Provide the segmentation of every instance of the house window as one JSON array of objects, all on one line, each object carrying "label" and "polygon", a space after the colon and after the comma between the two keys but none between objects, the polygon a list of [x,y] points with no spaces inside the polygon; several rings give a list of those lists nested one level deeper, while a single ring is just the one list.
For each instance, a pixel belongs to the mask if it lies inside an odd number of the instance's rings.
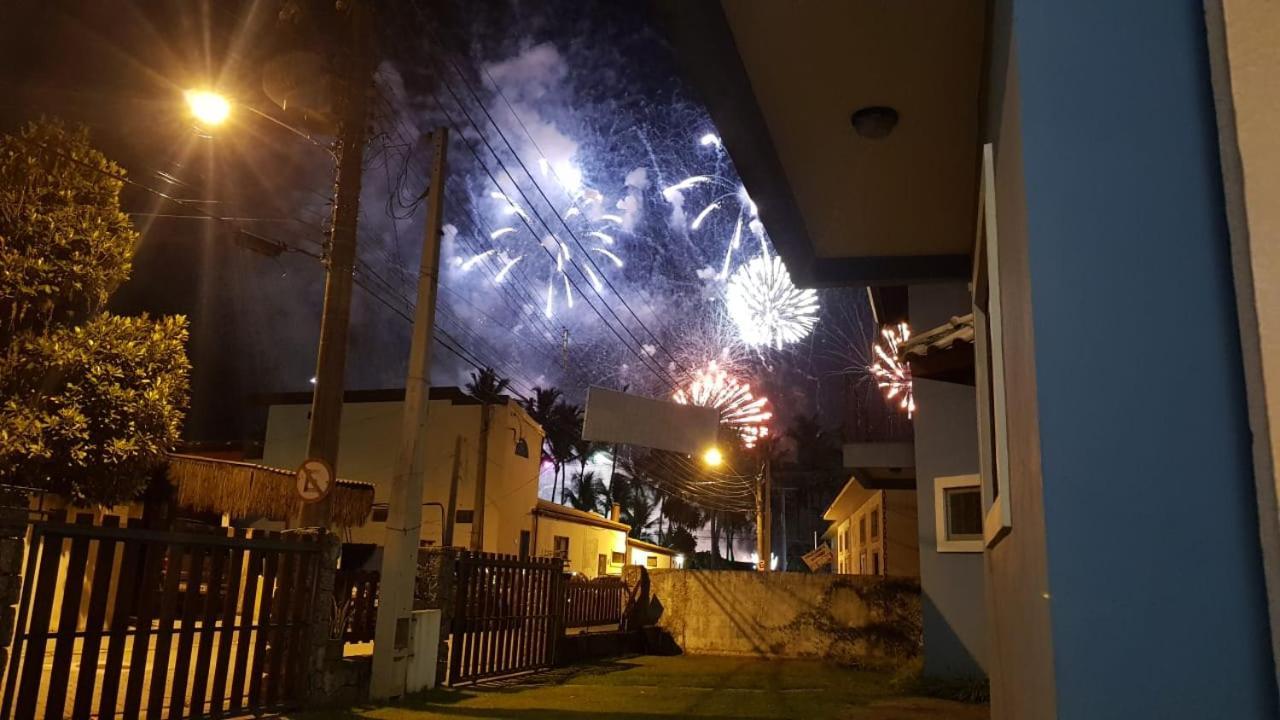
[{"label": "house window", "polygon": [[873,552],[872,555],[872,575],[881,575],[881,569],[880,556],[879,552]]},{"label": "house window", "polygon": [[553,556],[561,559],[567,562],[569,557],[569,538],[566,536],[553,536]]},{"label": "house window", "polygon": [[611,565],[623,565],[625,562],[625,554],[622,552],[613,552]]},{"label": "house window", "polygon": [[867,553],[864,549],[859,555],[858,562],[858,574],[867,574]]},{"label": "house window", "polygon": [[389,512],[387,506],[376,506],[372,508],[370,519],[373,522],[386,522],[388,517]]},{"label": "house window", "polygon": [[474,520],[474,511],[469,509],[465,510],[456,510],[455,518],[455,522],[459,524],[471,524]]},{"label": "house window", "polygon": [[658,557],[655,555],[651,555],[646,558],[646,566],[650,568],[654,568],[658,567]]},{"label": "house window", "polygon": [[981,480],[977,474],[962,476],[940,477],[934,479],[935,528],[938,552],[981,552],[983,548],[983,521]]},{"label": "house window", "polygon": [[978,223],[972,282],[979,440],[979,459],[983,516],[983,540],[989,546],[996,544],[1011,528],[1011,506],[1009,496],[1009,462],[1006,417],[1006,398],[1002,306],[995,199],[994,170],[992,144],[983,146],[982,183],[979,196]]},{"label": "house window", "polygon": [[865,545],[867,541],[867,535],[866,516],[859,517],[859,545]]},{"label": "house window", "polygon": [[870,514],[870,526],[871,540],[873,543],[878,541],[880,536],[879,523],[879,509],[873,509]]},{"label": "house window", "polygon": [[530,544],[531,538],[530,531],[521,529],[519,537],[519,557],[522,559],[528,559],[530,552]]}]

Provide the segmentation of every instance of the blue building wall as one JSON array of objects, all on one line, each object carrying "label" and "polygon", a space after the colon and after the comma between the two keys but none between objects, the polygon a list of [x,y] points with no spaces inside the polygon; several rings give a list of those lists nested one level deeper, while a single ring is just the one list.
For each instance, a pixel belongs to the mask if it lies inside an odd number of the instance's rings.
[{"label": "blue building wall", "polygon": [[1238,335],[1201,3],[1197,0],[1014,0],[1013,28],[1018,50],[1023,157],[1055,679],[1059,718],[1230,718],[1237,720],[1277,717]]},{"label": "blue building wall", "polygon": [[[918,411],[913,421],[916,470],[920,572],[924,633],[924,674],[944,678],[980,678],[986,676],[987,632],[982,553],[937,553],[935,478],[978,473],[978,448],[974,386],[920,379],[915,380],[914,389]],[[910,323],[916,334],[945,323],[950,317],[969,313],[972,301],[965,283],[912,286],[909,290]]]}]

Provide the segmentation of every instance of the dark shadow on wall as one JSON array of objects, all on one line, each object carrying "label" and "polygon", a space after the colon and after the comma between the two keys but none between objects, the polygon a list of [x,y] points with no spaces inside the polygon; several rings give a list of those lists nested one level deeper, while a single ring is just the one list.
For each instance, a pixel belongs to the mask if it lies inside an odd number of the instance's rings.
[{"label": "dark shadow on wall", "polygon": [[924,646],[924,676],[954,679],[981,679],[987,677],[986,673],[927,593],[921,593],[923,620]]}]

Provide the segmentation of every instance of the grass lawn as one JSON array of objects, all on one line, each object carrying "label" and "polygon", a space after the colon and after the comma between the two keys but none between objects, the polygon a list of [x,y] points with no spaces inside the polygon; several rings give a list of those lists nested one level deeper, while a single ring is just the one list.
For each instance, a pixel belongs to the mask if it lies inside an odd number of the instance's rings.
[{"label": "grass lawn", "polygon": [[933,699],[901,697],[890,691],[888,674],[834,667],[817,662],[686,656],[668,657],[641,656],[576,666],[513,681],[474,687],[436,690],[400,705],[308,714],[306,718],[363,718],[393,720],[418,720],[460,718],[566,719],[603,717],[645,720],[656,718],[780,718],[882,720],[986,720],[987,707]]}]

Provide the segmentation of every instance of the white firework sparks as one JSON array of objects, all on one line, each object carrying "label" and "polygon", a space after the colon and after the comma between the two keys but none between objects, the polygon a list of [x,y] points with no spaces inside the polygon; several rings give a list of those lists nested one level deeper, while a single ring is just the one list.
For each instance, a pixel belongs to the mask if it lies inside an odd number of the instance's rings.
[{"label": "white firework sparks", "polygon": [[732,375],[720,366],[717,361],[711,360],[705,367],[694,370],[692,379],[687,386],[678,390],[673,396],[674,402],[715,408],[720,414],[721,423],[739,433],[747,447],[753,447],[759,439],[769,435],[768,421],[773,417],[766,397],[754,397],[749,384]]},{"label": "white firework sparks", "polygon": [[796,288],[782,260],[775,256],[758,256],[734,272],[728,283],[725,299],[729,315],[737,327],[742,341],[750,347],[768,346],[777,349],[804,338],[812,331],[817,321],[818,302],[816,290]]},{"label": "white firework sparks", "polygon": [[884,390],[887,398],[891,400],[897,399],[899,407],[906,412],[908,417],[912,417],[915,409],[910,367],[899,359],[899,349],[910,337],[910,329],[906,323],[898,323],[897,325],[881,327],[881,339],[874,344],[873,349],[875,359],[867,370],[876,378],[878,386]]}]

